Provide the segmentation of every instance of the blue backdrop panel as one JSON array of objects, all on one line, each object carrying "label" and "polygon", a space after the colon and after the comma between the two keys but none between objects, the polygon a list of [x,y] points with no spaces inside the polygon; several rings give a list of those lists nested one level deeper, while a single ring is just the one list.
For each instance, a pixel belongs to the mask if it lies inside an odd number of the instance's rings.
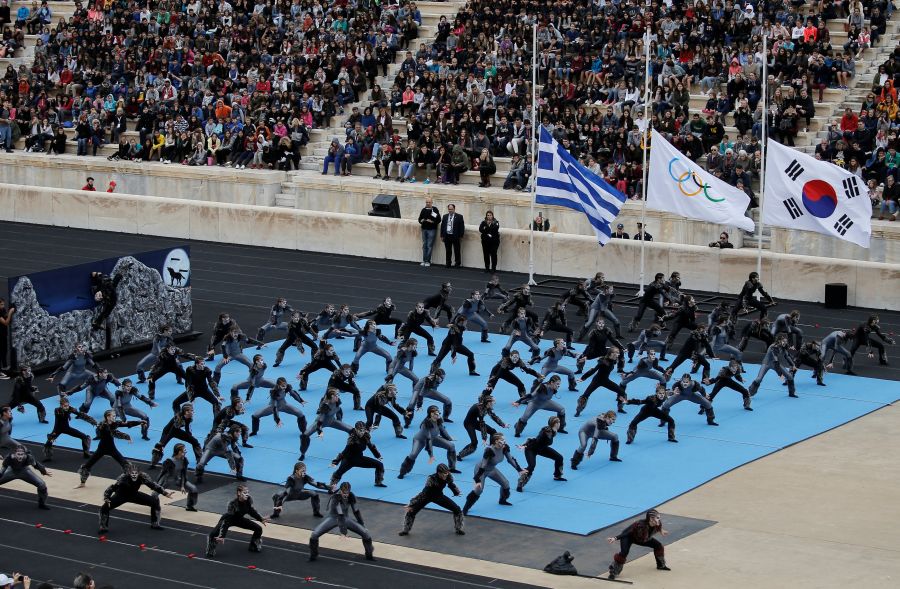
[{"label": "blue backdrop panel", "polygon": [[[578,471],[569,470],[568,460],[577,446],[577,431],[586,420],[615,407],[613,393],[602,389],[595,392],[583,417],[573,418],[578,394],[566,391],[565,381],[558,396],[567,409],[569,435],[558,435],[554,446],[566,459],[566,482],[552,481],[552,463],[539,457],[536,472],[523,494],[512,492],[513,507],[498,506],[498,486],[490,481],[471,515],[584,535],[645,511],[746,463],[860,417],[900,398],[900,383],[834,374],[826,375],[827,387],[817,387],[807,370],[797,374],[799,399],[791,399],[775,374],[769,372],[753,402],[754,412],[743,411],[739,394],[725,388],[715,400],[719,428],[708,426],[694,404],[683,402],[671,410],[677,424],[678,445],[666,442],[666,431],[652,418],[641,423],[634,445],[624,445],[625,430],[640,408],[630,405],[612,428],[622,438],[621,463],[608,462],[608,445],[601,441],[595,455],[582,463]],[[387,489],[374,488],[374,470],[353,469],[345,476],[360,496],[403,505],[421,489],[425,477],[435,470],[423,450],[413,470],[403,481],[396,478],[400,463],[410,450],[412,437],[425,414],[420,411],[406,434],[411,440],[396,439],[387,420],[372,435],[385,460]],[[491,343],[480,343],[478,333],[469,333],[465,342],[476,354],[481,377],[468,376],[464,357],[453,365],[448,358],[443,364],[449,375],[440,389],[454,401],[453,422],[447,426],[459,449],[468,442],[461,420],[482,389],[507,337],[493,333]],[[282,483],[300,454],[296,422],[287,415],[278,429],[270,417],[264,418],[259,435],[251,439],[255,448],[244,450],[246,477]],[[182,391],[170,374],[157,385],[158,408],[151,411],[151,442],[140,441],[138,430],[132,430],[134,444],[120,443],[119,448],[130,457],[146,459],[169,417],[171,400]],[[333,471],[329,463],[345,445],[346,435],[328,428],[322,439],[314,437],[306,458],[311,476],[327,482]],[[267,377],[285,376],[294,384],[296,374],[309,359],[309,352],[301,356],[290,348],[281,367],[272,369],[277,341],[261,351],[269,365]],[[357,380],[365,400],[384,380],[384,361],[369,354],[363,358]],[[511,406],[517,396],[515,388],[501,381],[495,392],[498,415],[512,425],[524,409]],[[42,442],[48,431],[30,411],[24,416],[16,414],[14,433],[17,438]],[[322,370],[311,376],[303,410],[311,421],[329,375]],[[231,386],[245,378],[247,369],[236,362],[223,366],[221,388],[226,399]],[[461,462],[456,479],[464,495],[472,488],[472,476],[481,451]],[[552,414],[542,411],[533,416],[522,438],[516,439],[508,429],[507,440],[513,446],[534,435]],[[202,440],[212,421],[209,405],[200,400],[193,431]],[[644,379],[628,385],[630,397],[645,397],[653,392],[655,382]],[[249,425],[251,414],[266,404],[267,391],[257,391],[242,420]],[[344,421],[350,424],[365,417],[362,411],[353,411],[349,395],[343,395]],[[332,340],[344,363],[353,359],[351,339]],[[431,361],[423,344],[413,371],[420,377],[426,374]],[[412,391],[409,380],[397,376],[401,405],[405,405]],[[211,472],[228,473],[226,461],[215,458],[208,467]],[[506,463],[500,468],[514,487],[517,475]],[[105,400],[95,401],[91,414],[98,418],[106,407]],[[757,366],[747,365],[746,384],[756,376]],[[435,448],[436,462],[446,462],[446,452]],[[434,329],[433,334],[439,345],[446,329]],[[514,447],[513,453],[524,467],[524,452]],[[63,437],[56,443],[76,447],[75,440]],[[713,376],[723,363],[713,362]],[[86,424],[77,421],[76,426],[86,431]],[[76,407],[82,394],[73,395]],[[398,526],[402,514],[398,506]],[[530,376],[522,379],[529,386]]]}]

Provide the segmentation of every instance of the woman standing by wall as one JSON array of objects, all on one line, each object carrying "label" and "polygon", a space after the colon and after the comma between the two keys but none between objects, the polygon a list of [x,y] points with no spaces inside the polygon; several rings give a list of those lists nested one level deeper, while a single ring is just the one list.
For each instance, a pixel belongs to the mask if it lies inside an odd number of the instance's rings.
[{"label": "woman standing by wall", "polygon": [[485,215],[484,219],[479,226],[484,259],[484,272],[496,272],[497,262],[497,254],[500,243],[500,229],[499,222],[495,219],[492,211],[488,210]]}]

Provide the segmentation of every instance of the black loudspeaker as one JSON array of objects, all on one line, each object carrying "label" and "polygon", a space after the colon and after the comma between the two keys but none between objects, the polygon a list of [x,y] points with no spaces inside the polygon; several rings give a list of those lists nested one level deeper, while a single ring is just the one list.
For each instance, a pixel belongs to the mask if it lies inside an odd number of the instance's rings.
[{"label": "black loudspeaker", "polygon": [[830,283],[825,285],[825,307],[831,309],[843,309],[847,307],[848,289],[847,284],[841,283]]},{"label": "black loudspeaker", "polygon": [[396,195],[383,194],[379,194],[372,200],[372,209],[367,215],[372,216],[394,218],[401,218],[398,200]]}]

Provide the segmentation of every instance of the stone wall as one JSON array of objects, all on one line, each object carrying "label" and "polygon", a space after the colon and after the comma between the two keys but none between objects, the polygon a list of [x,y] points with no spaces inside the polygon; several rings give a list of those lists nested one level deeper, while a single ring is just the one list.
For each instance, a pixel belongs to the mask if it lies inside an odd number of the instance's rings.
[{"label": "stone wall", "polygon": [[94,177],[96,190],[105,191],[111,179],[117,183],[116,192],[184,199],[192,199],[215,202],[272,206],[286,176],[284,172],[210,167],[191,167],[174,164],[114,162],[101,157],[82,157],[54,156],[17,152],[13,154],[0,154],[0,182],[12,184],[53,188],[77,189],[85,185],[87,176]]},{"label": "stone wall", "polygon": [[[121,194],[89,193],[76,190],[37,188],[0,184],[0,220],[5,220],[194,239],[336,253],[376,258],[415,261],[420,259],[420,234],[416,220],[378,218],[344,214]],[[762,252],[762,280],[775,297],[822,302],[825,282],[845,282],[848,286],[849,305],[900,310],[900,265]],[[601,269],[613,281],[636,283],[639,279],[640,242],[614,241],[600,249],[592,237],[556,233],[536,234],[534,249],[537,274],[583,278]],[[749,250],[720,251],[701,246],[647,243],[646,273],[681,271],[685,283],[696,289],[720,292],[737,292],[750,271],[756,270],[756,253]],[[503,234],[499,257],[501,270],[528,272],[528,230],[507,229]],[[463,247],[463,264],[480,268],[482,260],[477,227],[468,225]],[[440,260],[444,252],[437,251],[436,259]]]}]

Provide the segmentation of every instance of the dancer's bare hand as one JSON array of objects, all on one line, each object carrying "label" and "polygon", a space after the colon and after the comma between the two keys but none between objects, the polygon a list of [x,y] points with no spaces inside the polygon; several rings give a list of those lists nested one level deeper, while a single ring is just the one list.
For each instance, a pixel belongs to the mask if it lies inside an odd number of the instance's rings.
[{"label": "dancer's bare hand", "polygon": [[44,474],[44,476],[51,477],[53,476],[52,471],[47,470]]},{"label": "dancer's bare hand", "polygon": [[430,456],[428,460],[428,464],[433,464],[434,460],[435,462],[435,458],[434,456]]},{"label": "dancer's bare hand", "polygon": [[480,491],[482,487],[482,483],[479,482],[475,484],[473,488],[476,492]]},{"label": "dancer's bare hand", "polygon": [[612,537],[608,537],[607,540],[608,543],[611,544],[615,543],[616,542],[616,538]]}]

